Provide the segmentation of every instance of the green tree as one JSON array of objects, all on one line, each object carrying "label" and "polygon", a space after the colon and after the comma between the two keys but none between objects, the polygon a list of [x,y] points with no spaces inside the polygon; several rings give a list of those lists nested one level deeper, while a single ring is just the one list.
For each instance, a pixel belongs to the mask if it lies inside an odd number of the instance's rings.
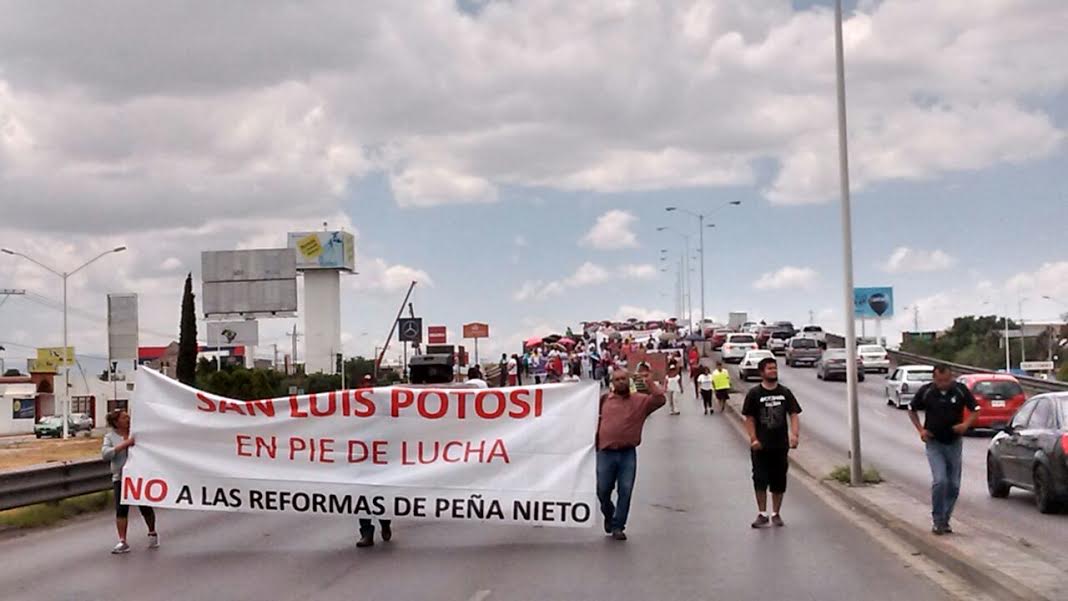
[{"label": "green tree", "polygon": [[195,304],[195,297],[193,293],[191,272],[189,273],[185,282],[181,311],[179,343],[179,349],[176,370],[177,379],[184,384],[195,386],[196,382],[196,369],[198,350]]}]

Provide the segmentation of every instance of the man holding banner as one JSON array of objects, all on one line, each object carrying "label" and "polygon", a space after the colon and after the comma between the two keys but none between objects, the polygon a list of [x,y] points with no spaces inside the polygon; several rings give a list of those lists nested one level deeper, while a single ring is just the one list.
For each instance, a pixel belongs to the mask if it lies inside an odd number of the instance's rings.
[{"label": "man holding banner", "polygon": [[[636,448],[641,444],[641,434],[646,418],[667,403],[663,389],[651,377],[649,370],[639,370],[644,392],[631,392],[630,374],[624,369],[617,369],[611,375],[611,391],[601,397],[599,422],[596,436],[597,458],[597,493],[604,518],[604,531],[616,540],[627,541],[625,531],[636,474],[637,462]],[[611,499],[613,489],[617,489],[616,504]]]}]

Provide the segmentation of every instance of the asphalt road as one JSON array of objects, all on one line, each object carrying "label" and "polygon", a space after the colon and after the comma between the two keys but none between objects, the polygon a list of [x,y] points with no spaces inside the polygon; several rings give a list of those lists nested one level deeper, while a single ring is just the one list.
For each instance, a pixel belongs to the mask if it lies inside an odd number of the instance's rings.
[{"label": "asphalt road", "polygon": [[722,415],[703,416],[691,397],[677,418],[662,410],[650,419],[639,455],[638,477],[626,544],[607,539],[600,531],[433,523],[397,523],[393,542],[365,550],[355,550],[355,524],[342,519],[298,516],[288,517],[167,511],[160,514],[161,550],[146,551],[143,524],[135,511],[131,517],[132,554],[112,557],[108,552],[114,541],[111,516],[101,515],[24,536],[0,539],[0,590],[4,599],[64,600],[91,599],[346,600],[659,600],[729,599],[734,601],[778,599],[825,601],[865,599],[918,601],[946,599],[938,589],[793,480],[784,509],[786,528],[755,531],[748,526],[754,515],[746,446]]},{"label": "asphalt road", "polygon": [[[954,515],[985,526],[1013,539],[1025,539],[1031,544],[1065,554],[1068,550],[1068,514],[1042,515],[1035,509],[1033,497],[1029,492],[1014,489],[1008,499],[994,499],[989,496],[986,487],[985,457],[992,433],[981,431],[964,438],[962,492]],[[875,466],[887,480],[898,484],[917,499],[929,503],[930,474],[923,446],[908,420],[907,412],[887,405],[884,392],[885,378],[882,374],[867,374],[865,382],[858,383],[862,457],[865,464]],[[805,436],[812,436],[847,456],[849,443],[845,386],[843,382],[817,380],[814,368],[787,368],[780,359],[780,381],[794,391],[803,407],[802,428]]]}]

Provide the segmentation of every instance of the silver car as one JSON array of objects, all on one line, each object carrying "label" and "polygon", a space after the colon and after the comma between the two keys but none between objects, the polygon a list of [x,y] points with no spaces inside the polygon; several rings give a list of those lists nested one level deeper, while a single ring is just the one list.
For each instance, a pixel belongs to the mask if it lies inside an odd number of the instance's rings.
[{"label": "silver car", "polygon": [[890,360],[885,348],[879,345],[859,345],[858,352],[864,363],[865,371],[871,372],[888,373],[890,365]]},{"label": "silver car", "polygon": [[[847,354],[845,349],[835,348],[826,350],[815,364],[816,373],[818,379],[829,380],[835,378],[841,378],[844,382],[847,378]],[[859,382],[865,381],[864,368],[862,360],[858,355],[857,360],[857,378]]]},{"label": "silver car", "polygon": [[899,367],[886,379],[885,390],[887,404],[899,408],[905,408],[909,406],[917,390],[923,385],[933,380],[933,366],[923,365],[908,365]]}]

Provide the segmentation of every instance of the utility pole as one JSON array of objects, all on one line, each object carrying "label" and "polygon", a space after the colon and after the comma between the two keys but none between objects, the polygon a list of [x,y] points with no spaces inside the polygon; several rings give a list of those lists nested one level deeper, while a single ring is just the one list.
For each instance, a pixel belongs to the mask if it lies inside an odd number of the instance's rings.
[{"label": "utility pole", "polygon": [[1023,302],[1029,299],[1025,298],[1018,298],[1018,313],[1020,317],[1020,321],[1019,325],[1021,344],[1021,362],[1026,361],[1026,338],[1024,330],[1024,319],[1022,309]]},{"label": "utility pole", "polygon": [[844,56],[842,33],[842,0],[836,0],[834,31],[835,37],[839,164],[840,178],[843,261],[844,284],[843,289],[845,314],[847,363],[846,368],[848,411],[850,434],[850,482],[852,486],[860,486],[863,482],[860,442],[859,409],[857,392],[857,356],[854,303],[853,255],[847,137]]},{"label": "utility pole", "polygon": [[296,373],[297,353],[297,340],[300,335],[298,333],[296,324],[294,324],[292,332],[289,336],[291,337],[291,362],[292,370],[294,374]]},{"label": "utility pole", "polygon": [[278,344],[274,342],[273,347],[273,367],[274,371],[278,372],[278,356],[279,358],[278,349]]},{"label": "utility pole", "polygon": [[814,314],[814,310],[810,309],[808,313],[809,313],[809,324],[813,324],[815,323]]}]

